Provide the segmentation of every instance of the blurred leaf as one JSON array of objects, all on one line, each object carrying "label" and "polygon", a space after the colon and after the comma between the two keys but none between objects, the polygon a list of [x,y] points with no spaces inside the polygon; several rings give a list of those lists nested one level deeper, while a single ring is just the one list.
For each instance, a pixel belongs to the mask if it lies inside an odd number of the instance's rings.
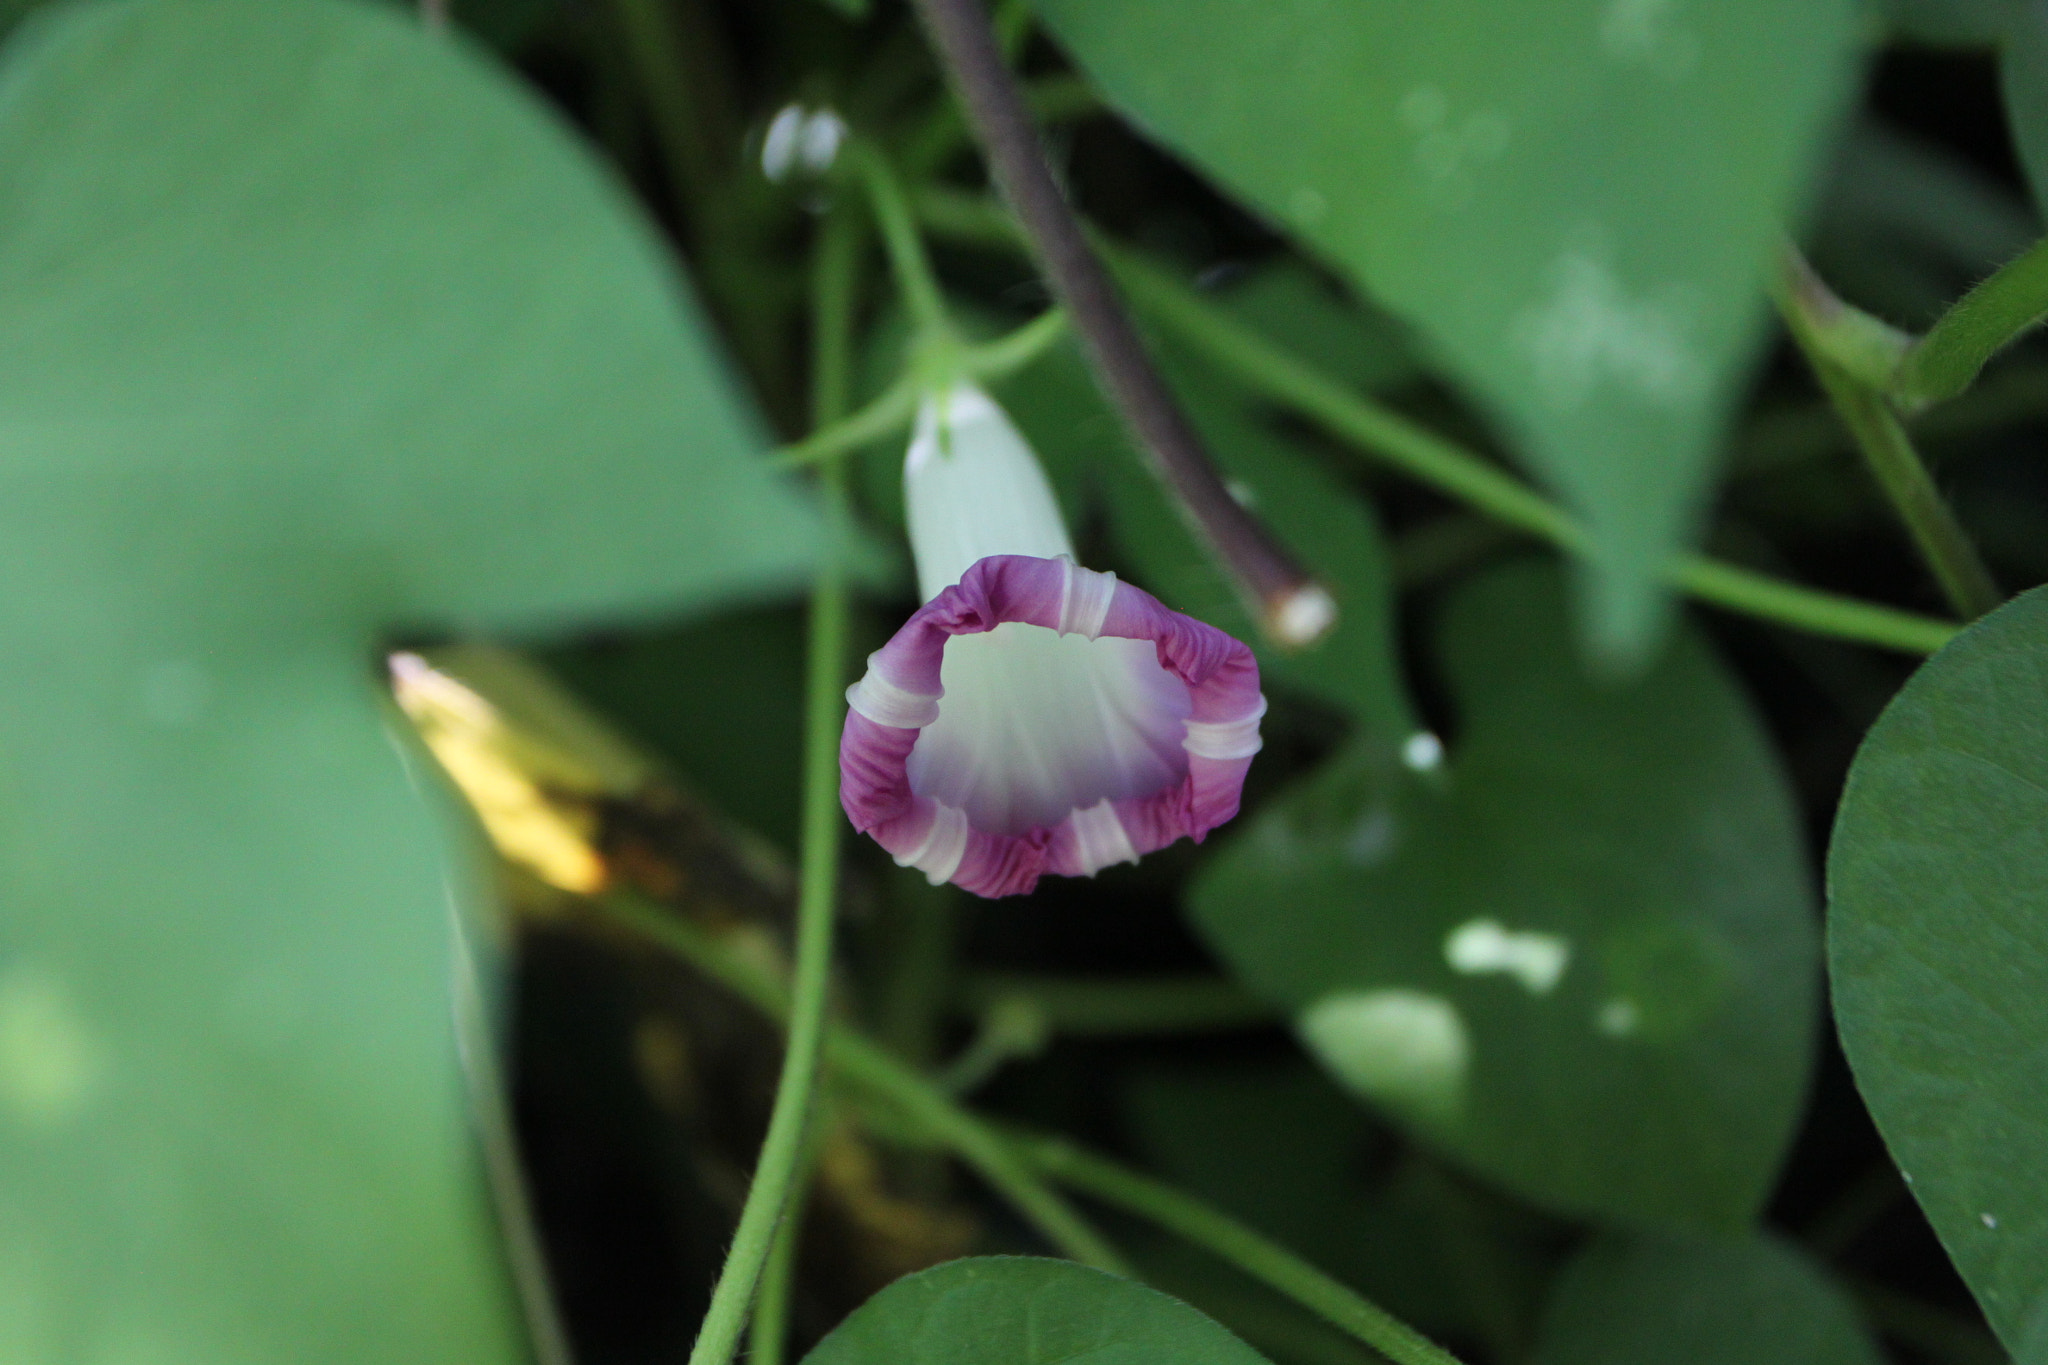
[{"label": "blurred leaf", "polygon": [[2048,1036],[2048,718],[2048,590],[2035,590],[1985,618],[1919,670],[1870,732],[1851,770],[1829,853],[1830,961],[1836,1015],[1847,1053],[1870,1109],[1922,1207],[2001,1338],[2016,1351],[2048,1325],[2048,1094],[2040,1066]]},{"label": "blurred leaf", "polygon": [[1732,1240],[1610,1235],[1594,1243],[1563,1273],[1553,1289],[1532,1365],[1879,1365],[1884,1358],[1846,1295],[1800,1252],[1770,1236],[1759,1234]]},{"label": "blurred leaf", "polygon": [[2003,29],[2000,47],[2000,78],[2015,149],[2038,210],[2048,206],[2048,8],[2038,3],[2015,6]]},{"label": "blurred leaf", "polygon": [[897,1281],[855,1312],[805,1358],[805,1365],[1048,1365],[1085,1360],[1126,1365],[1264,1365],[1262,1357],[1194,1309],[1152,1289],[1072,1262],[1022,1257],[982,1257],[954,1261]]},{"label": "blurred leaf", "polygon": [[1551,573],[1524,565],[1493,574],[1459,594],[1446,613],[1440,646],[1463,726],[1446,790],[1393,776],[1375,755],[1338,760],[1267,811],[1214,858],[1191,892],[1197,923],[1248,987],[1295,1014],[1303,1036],[1333,1073],[1436,1145],[1533,1200],[1570,1213],[1648,1224],[1742,1227],[1769,1190],[1800,1110],[1812,1054],[1815,940],[1798,819],[1774,754],[1742,694],[1697,635],[1682,631],[1660,665],[1630,689],[1598,689],[1581,675],[1567,647],[1561,591]]},{"label": "blurred leaf", "polygon": [[452,800],[387,738],[376,651],[392,629],[535,628],[600,613],[646,615],[791,582],[804,572],[817,523],[762,473],[759,436],[736,404],[656,237],[565,131],[458,41],[429,39],[406,13],[308,0],[150,0],[53,10],[20,33],[0,76],[0,396],[0,622],[10,649],[0,739],[0,1359],[38,1365],[77,1360],[379,1362],[512,1360],[522,1354],[464,1102],[455,1021],[478,1088],[489,1089],[488,972],[479,977],[450,915],[478,901]]},{"label": "blurred leaf", "polygon": [[1762,335],[1764,271],[1820,141],[1850,88],[1856,15],[1853,0],[1719,0],[1461,0],[1425,5],[1364,5],[1351,0],[1195,0],[1171,6],[1038,0],[1056,35],[1131,118],[1291,230],[1418,328],[1463,382],[1504,420],[1530,466],[1590,523],[1599,565],[1589,624],[1606,654],[1642,659],[1660,621],[1660,565],[1688,536],[1724,420]]}]

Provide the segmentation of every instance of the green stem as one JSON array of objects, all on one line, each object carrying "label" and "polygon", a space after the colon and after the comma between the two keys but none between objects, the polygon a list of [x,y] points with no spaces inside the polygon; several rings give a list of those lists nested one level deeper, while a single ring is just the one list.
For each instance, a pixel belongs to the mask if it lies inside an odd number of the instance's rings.
[{"label": "green stem", "polygon": [[899,179],[885,155],[871,143],[860,140],[847,151],[867,193],[899,289],[914,323],[929,337],[946,337],[952,331],[940,288]]},{"label": "green stem", "polygon": [[940,1088],[957,1097],[971,1094],[1012,1061],[1041,1056],[1052,1036],[1048,1021],[1028,996],[1008,996],[997,999],[984,1011],[969,1042],[935,1075]]},{"label": "green stem", "polygon": [[814,1132],[806,1142],[790,1192],[789,1205],[782,1219],[761,1276],[756,1303],[748,1326],[747,1365],[782,1365],[786,1351],[802,1226],[811,1178],[815,1168],[817,1136]]},{"label": "green stem", "polygon": [[1064,310],[1056,307],[1043,312],[1029,322],[994,340],[966,347],[961,362],[966,373],[977,379],[995,380],[1028,366],[1068,333],[1068,319]]},{"label": "green stem", "polygon": [[[828,1029],[826,1055],[836,1074],[936,1141],[955,1150],[1071,1257],[1126,1275],[1122,1259],[1043,1181],[1042,1174],[1148,1219],[1203,1248],[1330,1321],[1400,1365],[1458,1365],[1455,1358],[1366,1299],[1233,1218],[1165,1184],[1055,1139],[1007,1134],[956,1103],[927,1078],[879,1046],[835,1024]],[[787,1017],[788,998],[769,970],[690,922],[616,895],[600,903],[605,911],[665,946],[776,1019]]]},{"label": "green stem", "polygon": [[[953,1150],[1055,1246],[1073,1259],[1119,1274],[1130,1273],[1122,1258],[992,1127],[952,1101],[930,1081],[879,1046],[839,1026],[828,1026],[825,1055],[834,1072],[880,1100],[930,1139]],[[790,996],[781,983],[753,957],[729,947],[701,927],[636,900],[614,895],[597,904],[604,912],[666,948],[779,1022],[790,1017]]]},{"label": "green stem", "polygon": [[[908,428],[929,383],[915,360],[889,388],[858,411],[822,427],[805,438],[782,447],[773,458],[778,467],[789,468],[828,461]],[[984,344],[962,346],[950,351],[952,366],[963,376],[990,383],[1029,365],[1067,333],[1062,310],[1051,309],[1004,336]]]},{"label": "green stem", "polygon": [[[1956,400],[1911,418],[1911,429],[1920,448],[1964,441],[2038,416],[2048,409],[2048,364],[2014,362],[1983,379]],[[1735,457],[1729,472],[1734,479],[1765,476],[1802,463],[1851,453],[1856,447],[1830,403],[1824,397],[1811,403],[1784,406],[1760,413],[1737,439]]]},{"label": "green stem", "polygon": [[2048,238],[2044,240],[1976,286],[1946,312],[1907,353],[1893,380],[1892,396],[1909,412],[1961,395],[1972,384],[1987,362],[1999,351],[2048,317]]},{"label": "green stem", "polygon": [[[728,1255],[690,1358],[690,1365],[726,1365],[733,1357],[760,1279],[788,1207],[803,1152],[825,1026],[842,821],[838,803],[838,748],[847,646],[849,603],[844,568],[837,553],[829,555],[818,573],[810,613],[794,991],[784,1059],[768,1129]],[[815,416],[830,417],[844,404],[848,379],[854,272],[858,259],[858,237],[849,217],[841,212],[828,219],[821,232],[816,269],[816,363],[813,376]],[[834,465],[823,471],[821,482],[827,514],[838,533],[847,517],[844,470]]]},{"label": "green stem", "polygon": [[1159,1181],[1056,1138],[1017,1135],[1011,1141],[1033,1166],[1072,1188],[1147,1219],[1204,1249],[1318,1314],[1399,1365],[1458,1365],[1455,1357],[1391,1315],[1293,1253],[1226,1214]]},{"label": "green stem", "polygon": [[838,1036],[832,1057],[836,1068],[847,1080],[886,1102],[900,1117],[911,1121],[934,1140],[954,1150],[1041,1232],[1070,1258],[1128,1278],[1133,1274],[1121,1255],[1033,1170],[993,1127],[957,1104],[937,1086],[877,1046],[848,1033]]},{"label": "green stem", "polygon": [[1816,635],[1883,647],[1911,654],[1931,654],[1944,646],[1962,630],[1957,623],[1799,586],[1767,574],[1696,554],[1688,554],[1674,561],[1667,569],[1668,581],[1699,601]]},{"label": "green stem", "polygon": [[1974,544],[1941,494],[1893,408],[1887,400],[1822,362],[1815,363],[1819,379],[1853,434],[1869,468],[1906,527],[1918,551],[1957,613],[1972,620],[1996,608],[2004,598]]},{"label": "green stem", "polygon": [[[935,1084],[876,1045],[834,1025],[827,1035],[827,1057],[836,1072],[939,1142],[958,1152],[1072,1257],[1121,1274],[1130,1274],[1119,1257],[1039,1177],[1040,1172],[1152,1221],[1199,1246],[1320,1315],[1401,1365],[1459,1365],[1455,1358],[1366,1299],[1233,1218],[1169,1186],[1056,1139],[1009,1136],[951,1100]],[[787,998],[767,970],[723,946],[697,926],[616,896],[602,903],[605,909],[679,954],[774,1017],[787,1015]]]},{"label": "green stem", "polygon": [[[1586,533],[1567,513],[1480,455],[1354,392],[1149,264],[1097,238],[1118,269],[1126,289],[1155,319],[1256,391],[1317,423],[1335,437],[1503,522],[1578,556],[1591,552]],[[1956,635],[1958,624],[1807,588],[1697,555],[1686,555],[1667,566],[1666,579],[1702,601],[1819,635],[1917,654],[1931,653]],[[999,208],[973,195],[927,189],[917,197],[918,216],[935,232],[998,249],[1018,250],[1017,232]]]},{"label": "green stem", "polygon": [[[821,226],[814,250],[811,284],[812,353],[811,358],[811,419],[815,429],[842,417],[848,405],[852,379],[857,277],[865,234],[856,215],[841,208],[830,213]],[[820,1135],[813,1128],[800,1156],[785,1214],[763,1270],[758,1299],[749,1329],[748,1365],[780,1365],[785,1354],[803,1214]],[[834,516],[844,516],[845,471],[831,466],[820,477]]]},{"label": "green stem", "polygon": [[836,457],[859,449],[910,426],[923,391],[914,368],[906,371],[888,389],[853,414],[818,430],[803,439],[784,446],[771,457],[776,467],[787,468],[830,462]]},{"label": "green stem", "polygon": [[1799,341],[1810,356],[1822,357],[1862,387],[1881,394],[1890,388],[1913,338],[1840,298],[1824,281],[1794,244],[1787,243],[1781,251],[1779,272],[1772,285],[1775,301],[1800,332]]},{"label": "green stem", "polygon": [[1919,553],[1953,607],[1968,620],[1994,609],[2003,599],[1975,547],[1941,495],[1886,395],[1851,371],[1829,346],[1824,333],[1832,296],[1797,256],[1791,259],[1789,286],[1780,291],[1780,305],[1790,332],[1806,356],[1820,384],[1854,438],[1871,473],[1904,524]]}]

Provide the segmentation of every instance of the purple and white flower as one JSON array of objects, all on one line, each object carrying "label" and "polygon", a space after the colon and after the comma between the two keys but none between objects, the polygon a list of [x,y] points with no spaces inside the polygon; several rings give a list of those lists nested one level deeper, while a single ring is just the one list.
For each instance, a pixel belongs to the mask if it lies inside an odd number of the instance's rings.
[{"label": "purple and white flower", "polygon": [[906,865],[989,898],[1030,892],[1042,873],[1087,876],[1189,836],[1197,841],[1235,815],[1265,709],[1255,660],[1246,645],[1115,578],[1079,566],[1049,485],[1030,448],[995,403],[971,385],[959,385],[923,403],[905,465],[907,519],[924,605],[868,663],[866,675],[851,688],[841,750],[842,804],[853,823]]}]

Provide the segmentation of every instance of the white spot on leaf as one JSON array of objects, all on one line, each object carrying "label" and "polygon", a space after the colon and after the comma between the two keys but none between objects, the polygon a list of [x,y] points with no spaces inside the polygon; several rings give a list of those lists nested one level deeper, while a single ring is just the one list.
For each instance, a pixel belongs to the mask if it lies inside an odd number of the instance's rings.
[{"label": "white spot on leaf", "polygon": [[1314,226],[1321,223],[1327,212],[1327,200],[1321,192],[1311,187],[1298,187],[1289,195],[1289,206],[1293,216],[1305,225]]},{"label": "white spot on leaf", "polygon": [[1350,861],[1355,865],[1363,867],[1378,864],[1391,855],[1397,844],[1398,824],[1391,810],[1382,805],[1373,807],[1359,818],[1344,841],[1343,848]]},{"label": "white spot on leaf", "polygon": [[1693,340],[1691,312],[1674,290],[1661,296],[1633,295],[1601,253],[1572,247],[1554,259],[1548,295],[1522,312],[1513,325],[1513,340],[1531,360],[1540,395],[1554,410],[1569,411],[1583,407],[1602,389],[1615,390],[1636,401],[1666,408],[1696,400],[1707,386],[1708,370]]},{"label": "white spot on leaf", "polygon": [[1596,1022],[1601,1033],[1620,1039],[1636,1033],[1641,1023],[1641,1011],[1634,1001],[1623,997],[1616,997],[1603,1003],[1598,1013]]},{"label": "white spot on leaf", "polygon": [[1442,207],[1456,208],[1469,201],[1477,187],[1476,172],[1503,156],[1512,138],[1512,126],[1505,114],[1496,109],[1483,108],[1458,114],[1443,91],[1431,84],[1411,88],[1398,104],[1398,116],[1412,137],[1412,155],[1430,197]]},{"label": "white spot on leaf", "polygon": [[1995,1215],[1989,1212],[1984,1212],[1980,1214],[1980,1220],[1985,1228],[1995,1230],[1998,1226],[1998,1220]]},{"label": "white spot on leaf", "polygon": [[1437,1122],[1453,1119],[1462,1106],[1471,1048],[1463,1021],[1452,1003],[1433,994],[1397,988],[1329,994],[1313,1004],[1297,1020],[1302,1038],[1347,1085],[1393,1109]]},{"label": "white spot on leaf", "polygon": [[1570,943],[1560,936],[1538,931],[1510,931],[1494,919],[1482,918],[1465,923],[1453,931],[1445,941],[1445,958],[1455,970],[1471,975],[1502,973],[1513,977],[1533,994],[1545,995],[1556,986],[1571,959]]},{"label": "white spot on leaf", "polygon": [[0,980],[0,1110],[24,1126],[47,1130],[71,1119],[89,1103],[104,1074],[103,1050],[78,1011],[66,983],[41,964],[17,963]]},{"label": "white spot on leaf", "polygon": [[1600,44],[1607,55],[1620,65],[1645,68],[1672,81],[1685,78],[1697,64],[1700,42],[1682,22],[1683,0],[1610,0],[1600,22]]},{"label": "white spot on leaf", "polygon": [[1428,772],[1437,769],[1442,763],[1444,755],[1443,744],[1436,734],[1425,731],[1419,731],[1409,736],[1403,744],[1401,754],[1403,764],[1415,772]]}]

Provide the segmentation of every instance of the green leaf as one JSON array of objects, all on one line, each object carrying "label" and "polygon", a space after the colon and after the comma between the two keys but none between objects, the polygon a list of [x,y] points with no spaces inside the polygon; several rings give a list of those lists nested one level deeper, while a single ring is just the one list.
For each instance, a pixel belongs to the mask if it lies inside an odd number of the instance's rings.
[{"label": "green leaf", "polygon": [[1270,807],[1212,860],[1191,893],[1198,926],[1247,986],[1295,1015],[1300,1034],[1337,1078],[1448,1153],[1535,1201],[1572,1214],[1653,1224],[1742,1227],[1765,1198],[1798,1115],[1810,1066],[1817,948],[1797,815],[1771,746],[1742,694],[1700,638],[1683,631],[1657,667],[1629,689],[1600,689],[1583,678],[1567,646],[1562,594],[1553,573],[1522,565],[1486,577],[1453,599],[1440,640],[1461,727],[1447,784],[1398,778],[1376,754],[1341,758]]},{"label": "green leaf", "polygon": [[563,128],[459,40],[428,37],[407,12],[303,0],[153,0],[52,9],[22,29],[0,71],[0,630],[10,658],[0,685],[0,1358],[37,1365],[101,1358],[201,1363],[509,1361],[522,1355],[463,1088],[489,1089],[489,967],[456,937],[482,882],[453,800],[394,747],[376,656],[393,631],[541,627],[603,615],[647,616],[792,583],[804,572],[817,521],[762,473],[760,436],[737,404],[655,235]]},{"label": "green leaf", "polygon": [[894,1282],[851,1315],[805,1358],[805,1365],[1081,1365],[1262,1365],[1265,1359],[1199,1312],[1176,1300],[1130,1281],[1067,1261],[1019,1257],[983,1257],[954,1261]]},{"label": "green leaf", "polygon": [[2048,204],[2048,11],[2038,4],[2016,9],[2003,27],[2000,48],[2000,81],[2015,150],[2027,180],[2037,210]]},{"label": "green leaf", "polygon": [[1583,1251],[1555,1282],[1531,1365],[1878,1365],[1884,1359],[1847,1296],[1801,1253],[1775,1238],[1760,1234],[1731,1240],[1609,1235]]},{"label": "green leaf", "polygon": [[1598,566],[1589,625],[1607,654],[1642,658],[1660,620],[1661,566],[1688,536],[1726,415],[1762,337],[1764,272],[1821,142],[1850,88],[1857,14],[1852,0],[1444,0],[1430,4],[1368,4],[1353,0],[1192,0],[1168,6],[1126,0],[1038,0],[1055,33],[1108,95],[1139,124],[1280,223],[1415,326],[1468,389],[1498,416],[1526,463],[1590,524]]},{"label": "green leaf", "polygon": [[1829,953],[1835,1011],[1843,1043],[1871,1112],[1926,1214],[2001,1338],[2017,1353],[2030,1338],[2048,1335],[2048,1092],[2041,1066],[2048,1042],[2048,724],[2048,590],[2037,589],[1978,622],[1917,672],[1872,729],[1852,766],[1829,854]]}]

